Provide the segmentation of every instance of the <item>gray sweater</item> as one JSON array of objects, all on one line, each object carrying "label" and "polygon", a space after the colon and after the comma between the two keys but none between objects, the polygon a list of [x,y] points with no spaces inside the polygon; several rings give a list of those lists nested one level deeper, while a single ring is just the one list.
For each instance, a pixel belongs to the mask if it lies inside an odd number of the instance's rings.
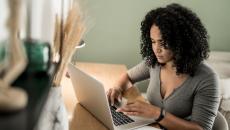
[{"label": "gray sweater", "polygon": [[202,126],[204,130],[211,130],[217,113],[220,100],[218,85],[218,80],[217,75],[212,68],[210,68],[206,63],[201,63],[198,68],[193,77],[189,77],[183,82],[181,86],[177,87],[166,99],[162,99],[160,92],[160,66],[156,66],[153,68],[146,65],[144,61],[143,61],[129,70],[128,69],[128,74],[131,81],[133,83],[147,79],[149,79],[149,85],[147,91],[147,98],[151,104],[155,105],[159,107],[163,107],[166,111],[178,117],[196,122]]}]

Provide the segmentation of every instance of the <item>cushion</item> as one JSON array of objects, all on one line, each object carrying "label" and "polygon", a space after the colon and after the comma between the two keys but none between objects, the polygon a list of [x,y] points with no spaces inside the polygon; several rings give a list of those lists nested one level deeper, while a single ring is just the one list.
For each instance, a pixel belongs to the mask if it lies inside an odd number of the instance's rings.
[{"label": "cushion", "polygon": [[230,99],[230,78],[225,78],[227,79],[220,79],[219,84],[221,92],[222,98],[225,99]]},{"label": "cushion", "polygon": [[212,51],[211,50],[210,55],[207,61],[211,66],[218,74],[221,79],[228,78],[230,78],[230,52],[224,52],[216,51]]},{"label": "cushion", "polygon": [[213,51],[211,51],[210,54],[209,58],[207,60],[208,64],[216,71],[219,77],[220,78],[219,83],[220,88],[222,97],[225,99],[230,99],[230,52]]}]

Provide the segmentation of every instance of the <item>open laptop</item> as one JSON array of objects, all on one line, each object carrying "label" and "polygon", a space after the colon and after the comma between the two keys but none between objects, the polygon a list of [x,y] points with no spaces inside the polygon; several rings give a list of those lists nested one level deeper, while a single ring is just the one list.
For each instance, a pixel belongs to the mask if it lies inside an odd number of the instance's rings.
[{"label": "open laptop", "polygon": [[85,108],[99,120],[107,127],[111,130],[120,130],[133,129],[138,128],[152,123],[155,121],[152,119],[144,118],[140,117],[130,116],[129,117],[120,112],[116,112],[116,107],[110,105],[107,98],[104,88],[103,84],[94,78],[87,74],[82,71],[73,65],[73,64],[69,63],[68,66],[68,72],[70,75],[71,80],[74,88],[75,94],[80,104]]}]

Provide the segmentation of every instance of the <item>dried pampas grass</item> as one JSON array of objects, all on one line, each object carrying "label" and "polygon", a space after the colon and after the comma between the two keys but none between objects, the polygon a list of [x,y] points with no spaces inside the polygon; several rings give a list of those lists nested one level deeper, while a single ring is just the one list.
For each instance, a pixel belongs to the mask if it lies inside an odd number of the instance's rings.
[{"label": "dried pampas grass", "polygon": [[[84,20],[77,1],[75,0],[72,5],[72,6],[69,11],[68,14],[66,21],[66,22],[63,27],[63,28],[64,29],[58,28],[63,26],[59,25],[61,26],[58,26],[59,22],[61,25],[61,21],[60,23],[57,17],[56,22],[56,33],[54,43],[55,49],[53,49],[57,52],[53,52],[56,54],[56,60],[58,60],[57,55],[60,54],[60,62],[59,67],[54,80],[54,85],[56,86],[60,86],[60,83],[64,73],[64,71],[73,54],[75,50],[75,46],[77,46],[80,42],[86,29]],[[62,38],[61,34],[62,32],[63,36]],[[60,40],[60,44],[59,42]]]}]

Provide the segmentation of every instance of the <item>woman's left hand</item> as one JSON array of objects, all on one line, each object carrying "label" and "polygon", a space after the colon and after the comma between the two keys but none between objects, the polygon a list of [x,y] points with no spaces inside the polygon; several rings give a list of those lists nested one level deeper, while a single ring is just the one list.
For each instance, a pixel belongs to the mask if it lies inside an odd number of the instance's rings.
[{"label": "woman's left hand", "polygon": [[117,112],[122,112],[127,115],[134,116],[139,116],[147,118],[153,118],[155,119],[159,117],[160,113],[160,108],[157,107],[148,103],[141,101],[137,100],[137,101],[128,102],[127,104],[117,109]]}]

